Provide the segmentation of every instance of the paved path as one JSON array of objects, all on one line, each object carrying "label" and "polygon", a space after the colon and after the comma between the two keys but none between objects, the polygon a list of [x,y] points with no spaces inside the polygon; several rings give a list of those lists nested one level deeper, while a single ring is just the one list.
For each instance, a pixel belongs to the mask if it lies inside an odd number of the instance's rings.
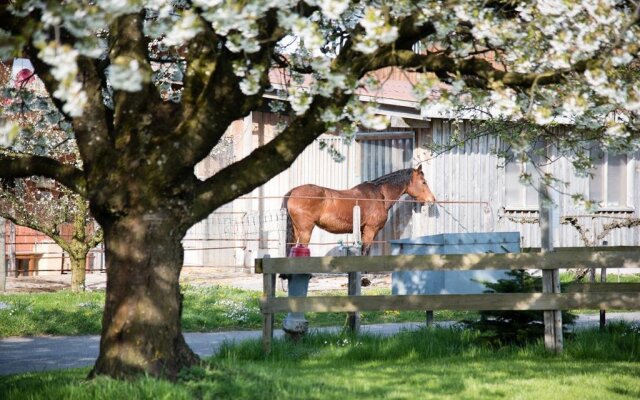
[{"label": "paved path", "polygon": [[[99,335],[89,336],[50,336],[28,337],[15,337],[0,339],[0,375],[7,375],[33,371],[37,372],[41,371],[84,367],[93,365],[99,353]],[[200,333],[185,333],[185,338],[190,347],[201,357],[211,356],[224,342],[261,338],[261,331],[234,331],[232,332]],[[402,330],[411,330],[420,328],[424,324],[416,323],[406,323],[402,324],[390,324],[364,325],[361,331],[373,334],[386,335],[391,335]],[[640,313],[610,313],[606,315],[608,321],[618,321],[622,320],[640,323]],[[597,326],[599,322],[599,314],[580,315],[576,324],[576,328],[591,326]],[[332,327],[318,329],[324,331],[336,331],[340,328]],[[275,330],[275,336],[280,337],[284,333],[280,330]],[[438,325],[447,326],[452,322],[443,322]]]}]

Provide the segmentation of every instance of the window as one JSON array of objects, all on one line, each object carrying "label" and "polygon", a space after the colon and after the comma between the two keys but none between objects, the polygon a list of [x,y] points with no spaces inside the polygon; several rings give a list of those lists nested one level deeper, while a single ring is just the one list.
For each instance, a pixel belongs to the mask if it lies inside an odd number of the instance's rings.
[{"label": "window", "polygon": [[627,164],[628,160],[626,154],[617,154],[600,150],[592,151],[592,156],[594,167],[589,184],[589,200],[598,203],[604,208],[625,208],[628,206],[627,201],[628,179],[627,181]]}]

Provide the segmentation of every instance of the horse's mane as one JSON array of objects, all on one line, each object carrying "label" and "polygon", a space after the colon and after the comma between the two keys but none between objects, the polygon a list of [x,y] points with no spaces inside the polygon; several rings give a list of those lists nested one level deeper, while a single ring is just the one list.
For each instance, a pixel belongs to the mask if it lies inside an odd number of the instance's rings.
[{"label": "horse's mane", "polygon": [[388,184],[396,186],[403,186],[409,183],[411,179],[413,169],[411,168],[395,171],[377,178],[368,182],[377,186]]}]

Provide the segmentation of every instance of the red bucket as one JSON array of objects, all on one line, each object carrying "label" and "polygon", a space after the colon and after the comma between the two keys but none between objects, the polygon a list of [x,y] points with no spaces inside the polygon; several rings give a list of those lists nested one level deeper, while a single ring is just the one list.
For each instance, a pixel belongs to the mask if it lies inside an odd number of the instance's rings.
[{"label": "red bucket", "polygon": [[304,245],[300,244],[297,245],[291,248],[289,255],[289,257],[310,257],[310,249]]}]

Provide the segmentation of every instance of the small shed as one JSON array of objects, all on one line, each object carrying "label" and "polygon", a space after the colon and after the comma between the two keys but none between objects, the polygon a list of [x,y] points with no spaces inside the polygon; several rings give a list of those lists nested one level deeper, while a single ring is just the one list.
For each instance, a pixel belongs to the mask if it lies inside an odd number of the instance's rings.
[{"label": "small shed", "polygon": [[[520,232],[482,232],[480,233],[452,233],[424,236],[415,238],[390,241],[392,255],[466,254],[479,253],[520,253]],[[409,271],[393,272],[392,277],[392,294],[397,295],[428,294],[474,294],[483,293],[486,287],[482,282],[494,282],[507,277],[506,270],[476,270],[472,271]]]}]

